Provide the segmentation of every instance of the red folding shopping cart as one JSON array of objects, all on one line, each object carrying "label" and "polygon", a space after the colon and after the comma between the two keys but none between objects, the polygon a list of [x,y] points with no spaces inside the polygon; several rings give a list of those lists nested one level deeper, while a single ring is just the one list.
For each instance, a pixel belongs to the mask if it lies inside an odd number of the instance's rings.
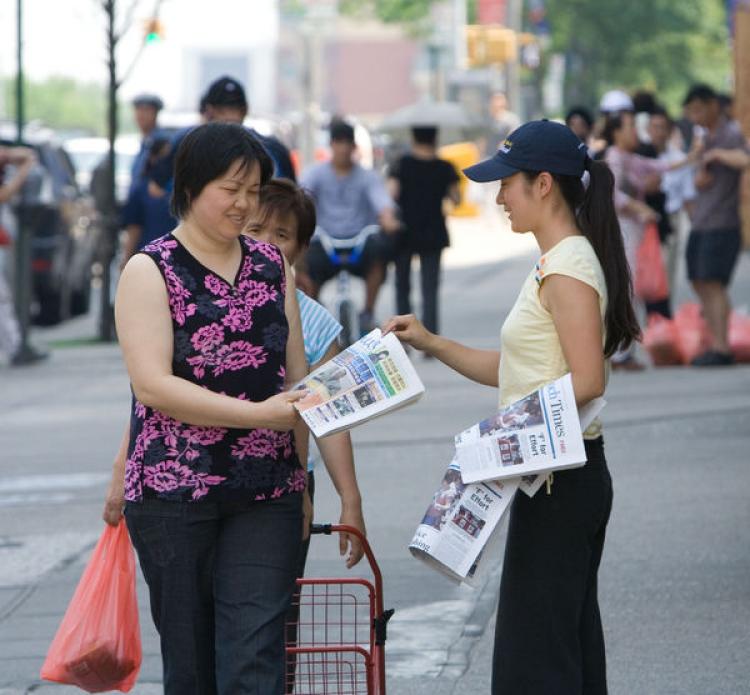
[{"label": "red folding shopping cart", "polygon": [[387,624],[394,610],[383,610],[382,574],[365,536],[349,525],[313,525],[311,533],[328,535],[342,532],[355,535],[361,540],[372,574],[372,580],[360,578],[302,578],[297,580],[298,593],[294,603],[299,609],[298,622],[287,630],[287,694],[299,695],[385,695],[385,647]]}]

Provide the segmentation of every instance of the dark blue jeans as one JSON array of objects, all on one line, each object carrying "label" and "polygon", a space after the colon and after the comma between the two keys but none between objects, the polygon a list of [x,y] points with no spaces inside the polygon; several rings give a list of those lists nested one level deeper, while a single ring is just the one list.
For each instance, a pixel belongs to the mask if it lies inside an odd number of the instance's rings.
[{"label": "dark blue jeans", "polygon": [[612,484],[605,457],[602,438],[585,443],[588,462],[584,467],[555,473],[550,495],[543,487],[532,499],[519,490],[512,504],[500,592],[494,649],[492,695],[607,695],[604,641],[597,594],[597,578],[612,501]]},{"label": "dark blue jeans", "polygon": [[293,493],[272,501],[241,503],[183,503],[154,500],[126,504],[127,526],[149,589],[152,617],[160,635],[165,695],[281,695],[284,691],[284,619],[293,592],[302,528],[302,494]]}]

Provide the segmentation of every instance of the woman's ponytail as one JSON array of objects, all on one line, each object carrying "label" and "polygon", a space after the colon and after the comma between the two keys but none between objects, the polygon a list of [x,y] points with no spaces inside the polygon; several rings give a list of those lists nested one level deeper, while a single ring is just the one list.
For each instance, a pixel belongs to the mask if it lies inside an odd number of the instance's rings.
[{"label": "woman's ponytail", "polygon": [[[608,358],[619,349],[625,349],[635,340],[640,338],[641,332],[632,304],[632,283],[621,232],[614,205],[614,177],[607,164],[587,158],[586,166],[590,179],[586,188],[579,176],[552,174],[560,188],[563,198],[576,219],[578,227],[591,244],[602,267],[607,287],[608,301],[604,321],[606,334],[604,352]],[[533,180],[541,172],[525,171],[526,179]]]},{"label": "woman's ponytail", "polygon": [[625,349],[635,340],[640,338],[640,329],[632,304],[632,283],[621,232],[614,205],[614,177],[608,166],[603,162],[587,160],[589,180],[576,214],[579,227],[592,246],[602,267],[607,285],[608,301],[605,317],[606,340],[605,345],[605,355],[609,358],[617,349]]}]

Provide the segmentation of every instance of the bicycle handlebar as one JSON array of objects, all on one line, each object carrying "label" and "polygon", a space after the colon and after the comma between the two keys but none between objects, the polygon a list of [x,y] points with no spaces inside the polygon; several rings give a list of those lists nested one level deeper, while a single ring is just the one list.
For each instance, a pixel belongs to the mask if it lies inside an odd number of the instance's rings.
[{"label": "bicycle handlebar", "polygon": [[362,248],[369,237],[380,232],[380,227],[375,224],[364,226],[354,237],[342,238],[333,237],[320,226],[316,227],[315,236],[321,243],[326,251],[329,255],[333,251],[345,249],[348,250]]}]

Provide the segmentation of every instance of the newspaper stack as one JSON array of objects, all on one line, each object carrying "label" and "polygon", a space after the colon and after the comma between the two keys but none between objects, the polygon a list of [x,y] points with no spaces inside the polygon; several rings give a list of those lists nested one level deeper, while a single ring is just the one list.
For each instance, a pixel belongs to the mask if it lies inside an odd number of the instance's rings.
[{"label": "newspaper stack", "polygon": [[471,581],[475,575],[480,556],[508,509],[518,488],[533,497],[551,472],[585,465],[586,457],[582,434],[607,403],[601,398],[595,399],[579,411],[576,406],[571,376],[567,374],[466,430],[455,437],[456,453],[410,545],[411,553],[455,581]]},{"label": "newspaper stack", "polygon": [[307,389],[309,394],[295,404],[306,424],[317,438],[341,432],[417,401],[425,391],[424,387],[398,339],[391,333],[383,336],[380,329],[375,329],[297,384],[294,389]]},{"label": "newspaper stack", "polygon": [[460,582],[472,577],[480,553],[508,508],[518,487],[518,480],[490,481],[479,483],[465,484],[462,480],[457,460],[453,459],[409,546],[412,554],[455,581]]}]

